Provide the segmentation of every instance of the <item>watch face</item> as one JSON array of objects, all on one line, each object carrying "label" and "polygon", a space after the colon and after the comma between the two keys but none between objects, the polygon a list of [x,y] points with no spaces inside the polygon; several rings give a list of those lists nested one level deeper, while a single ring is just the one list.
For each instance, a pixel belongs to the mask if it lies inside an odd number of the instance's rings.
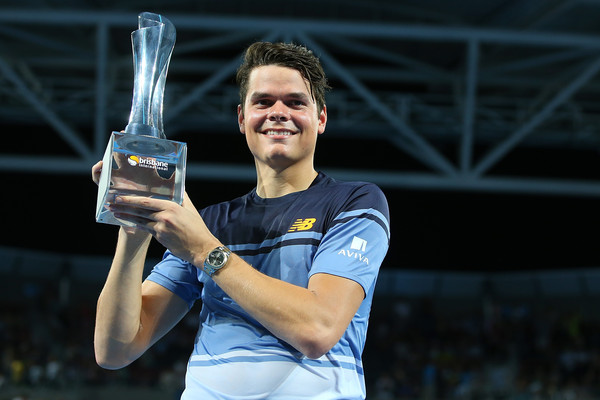
[{"label": "watch face", "polygon": [[216,250],[209,254],[209,261],[208,259],[209,264],[213,265],[214,266],[219,266],[223,264],[225,260],[225,255],[222,251]]}]

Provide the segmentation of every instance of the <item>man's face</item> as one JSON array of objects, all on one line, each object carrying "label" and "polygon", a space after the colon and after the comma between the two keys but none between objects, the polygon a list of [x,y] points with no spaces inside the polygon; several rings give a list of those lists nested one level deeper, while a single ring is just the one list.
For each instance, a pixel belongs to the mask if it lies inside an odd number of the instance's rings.
[{"label": "man's face", "polygon": [[309,84],[297,70],[285,67],[270,65],[255,68],[250,75],[247,94],[244,105],[244,110],[238,105],[238,119],[240,130],[245,135],[249,148],[258,164],[265,164],[272,168],[280,170],[299,163],[312,167],[317,136],[324,132],[327,118],[326,107],[322,112],[317,112],[317,106],[309,91]]}]

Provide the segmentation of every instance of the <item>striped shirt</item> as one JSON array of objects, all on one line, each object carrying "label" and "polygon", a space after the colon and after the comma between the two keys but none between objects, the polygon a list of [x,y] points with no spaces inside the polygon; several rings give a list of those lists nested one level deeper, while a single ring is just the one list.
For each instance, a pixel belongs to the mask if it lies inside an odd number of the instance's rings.
[{"label": "striped shirt", "polygon": [[317,273],[325,273],[351,279],[363,286],[365,298],[339,342],[326,354],[318,359],[309,359],[285,342],[273,335],[237,304],[199,269],[167,252],[148,278],[172,291],[192,306],[196,299],[201,299],[200,325],[186,375],[186,388],[181,400],[213,399],[364,399],[366,395],[362,358],[374,288],[379,268],[388,249],[390,236],[388,204],[382,191],[374,184],[358,182],[339,182],[321,173],[307,190],[276,198],[260,198],[254,190],[242,197],[202,209],[201,214],[208,227],[221,242],[263,274],[306,288],[310,277]]}]

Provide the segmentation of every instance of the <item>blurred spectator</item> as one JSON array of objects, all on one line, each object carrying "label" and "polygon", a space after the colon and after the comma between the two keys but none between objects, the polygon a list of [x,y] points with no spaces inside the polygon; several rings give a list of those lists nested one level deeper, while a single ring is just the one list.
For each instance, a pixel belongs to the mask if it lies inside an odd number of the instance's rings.
[{"label": "blurred spectator", "polygon": [[[368,398],[372,400],[398,399],[431,400],[459,399],[470,400],[535,400],[539,399],[576,400],[600,398],[600,325],[596,319],[587,319],[577,310],[564,313],[542,311],[535,314],[527,305],[505,306],[481,300],[481,308],[473,308],[471,312],[450,312],[442,304],[437,311],[429,299],[411,305],[405,300],[392,301],[385,299],[374,304],[365,356],[366,370],[372,371],[367,380]],[[407,382],[416,382],[420,384],[407,392]]]},{"label": "blurred spectator", "polygon": [[[364,357],[369,400],[548,400],[583,400],[600,398],[600,325],[596,319],[588,318],[577,309],[562,313],[557,310],[535,310],[527,305],[507,306],[482,299],[479,307],[452,311],[427,299],[415,301],[397,298],[375,300]],[[197,327],[197,312],[193,312],[146,354],[127,368],[117,371],[106,371],[96,365],[92,349],[95,301],[76,301],[68,308],[61,306],[54,291],[42,290],[37,286],[28,284],[22,304],[7,303],[0,306],[0,394],[8,388],[51,388],[63,390],[79,387],[102,387],[113,384],[139,388],[155,388],[170,394],[167,400],[178,399],[182,388],[185,366]]]}]

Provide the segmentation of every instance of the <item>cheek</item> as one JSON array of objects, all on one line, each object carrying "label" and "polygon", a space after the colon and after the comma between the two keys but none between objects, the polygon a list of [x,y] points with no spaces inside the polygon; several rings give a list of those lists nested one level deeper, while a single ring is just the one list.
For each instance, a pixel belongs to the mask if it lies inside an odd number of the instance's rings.
[{"label": "cheek", "polygon": [[305,115],[298,119],[299,124],[300,123],[306,129],[316,133],[316,134],[320,133],[319,130],[319,119],[313,116]]},{"label": "cheek", "polygon": [[255,112],[250,112],[246,114],[245,121],[245,126],[246,130],[259,130],[266,118],[266,113],[262,112],[258,112],[254,111]]}]

